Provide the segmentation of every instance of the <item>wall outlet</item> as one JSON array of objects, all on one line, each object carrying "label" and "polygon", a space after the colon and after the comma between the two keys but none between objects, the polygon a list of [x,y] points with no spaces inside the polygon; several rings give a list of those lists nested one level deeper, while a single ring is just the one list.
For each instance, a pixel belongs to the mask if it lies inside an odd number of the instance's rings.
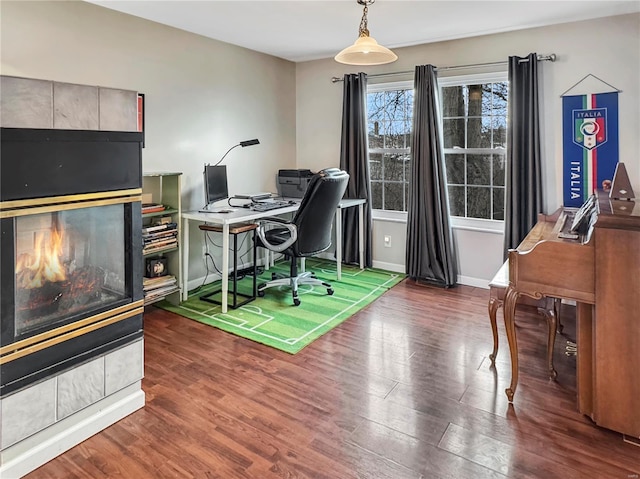
[{"label": "wall outlet", "polygon": [[389,235],[385,235],[384,238],[384,246],[387,247],[391,247],[391,236]]}]

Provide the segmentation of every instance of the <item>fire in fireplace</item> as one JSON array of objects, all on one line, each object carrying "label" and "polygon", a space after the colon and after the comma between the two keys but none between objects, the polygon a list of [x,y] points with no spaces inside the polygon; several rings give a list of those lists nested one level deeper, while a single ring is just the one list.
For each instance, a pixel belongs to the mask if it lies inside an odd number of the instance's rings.
[{"label": "fire in fireplace", "polygon": [[16,286],[16,332],[18,336],[47,324],[53,325],[67,317],[76,315],[84,310],[96,309],[125,299],[125,258],[123,245],[124,231],[124,214],[121,204],[47,213],[17,218],[16,227],[16,264],[15,268]]},{"label": "fire in fireplace", "polygon": [[125,344],[142,336],[141,191],[141,133],[10,129],[2,128],[0,171],[0,286],[1,290],[0,349],[0,397]]}]

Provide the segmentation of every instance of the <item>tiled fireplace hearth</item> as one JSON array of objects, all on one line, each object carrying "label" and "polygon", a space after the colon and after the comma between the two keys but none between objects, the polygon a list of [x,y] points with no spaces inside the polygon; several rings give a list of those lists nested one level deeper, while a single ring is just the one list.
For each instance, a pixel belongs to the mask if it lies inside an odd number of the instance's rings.
[{"label": "tiled fireplace hearth", "polygon": [[143,406],[143,320],[141,245],[141,133],[137,133],[136,92],[2,76],[0,185],[0,477],[18,478]]}]

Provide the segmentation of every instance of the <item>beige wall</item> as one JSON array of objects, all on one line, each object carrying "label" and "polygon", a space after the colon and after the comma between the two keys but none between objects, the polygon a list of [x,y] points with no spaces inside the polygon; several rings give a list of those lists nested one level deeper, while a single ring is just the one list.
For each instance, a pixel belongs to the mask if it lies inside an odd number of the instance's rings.
[{"label": "beige wall", "polygon": [[[625,163],[636,194],[640,196],[640,65],[640,15],[632,14],[594,20],[396,49],[399,59],[393,64],[360,69],[370,74],[413,70],[415,65],[431,63],[439,67],[506,60],[511,55],[524,56],[531,52],[556,54],[559,58],[555,63],[543,62],[539,64],[542,77],[543,146],[545,205],[547,211],[554,211],[562,203],[562,161],[561,94],[589,73],[594,75],[622,90],[620,97],[620,160]],[[297,116],[297,150],[298,166],[311,168],[318,164],[339,164],[340,121],[342,106],[342,83],[332,84],[331,77],[361,70],[327,59],[297,64]],[[480,285],[491,278],[502,262],[502,235],[458,229],[454,231],[463,282]],[[375,221],[374,226],[374,263],[404,266],[405,228],[397,223]],[[370,83],[412,79],[410,75],[370,79]],[[392,248],[381,247],[383,235],[392,235]],[[440,76],[461,74],[465,71],[441,72]],[[587,93],[579,90],[571,90],[575,94]],[[467,70],[475,73],[483,70]]]},{"label": "beige wall", "polygon": [[[188,33],[82,2],[15,2],[3,0],[0,4],[1,74],[141,91],[146,94],[146,147],[143,151],[143,167],[145,171],[183,171],[183,208],[198,209],[204,202],[202,178],[203,164],[216,162],[230,146],[246,139],[259,137],[261,145],[234,150],[227,158],[230,191],[275,191],[275,174],[279,168],[295,168],[295,64],[274,57]],[[192,235],[191,278],[199,278],[204,274],[199,235]]]},{"label": "beige wall", "polygon": [[[194,209],[203,204],[202,173],[203,164],[217,161],[228,147],[241,140],[258,137],[262,145],[233,151],[227,159],[231,191],[275,190],[275,174],[279,168],[319,168],[338,165],[342,100],[342,83],[332,84],[330,78],[358,70],[329,59],[295,64],[270,56],[184,32],[82,2],[15,2],[3,0],[0,4],[1,74],[136,90],[146,94],[146,147],[143,152],[144,171],[183,171],[183,208]],[[590,21],[397,49],[399,60],[391,65],[363,68],[368,73],[411,71],[415,65],[429,63],[442,66],[494,61],[531,52],[558,54],[558,62],[540,64],[543,82],[545,208],[549,211],[560,205],[562,194],[561,93],[590,72],[622,90],[620,98],[620,157],[626,164],[634,189],[640,193],[640,15],[634,14]],[[480,285],[491,277],[502,261],[502,235],[477,231],[455,230],[462,282]],[[404,268],[404,223],[375,222],[374,227],[374,262],[389,267]],[[192,235],[190,276],[194,281],[204,275],[199,235]],[[382,247],[382,236],[392,235],[392,248]]]}]

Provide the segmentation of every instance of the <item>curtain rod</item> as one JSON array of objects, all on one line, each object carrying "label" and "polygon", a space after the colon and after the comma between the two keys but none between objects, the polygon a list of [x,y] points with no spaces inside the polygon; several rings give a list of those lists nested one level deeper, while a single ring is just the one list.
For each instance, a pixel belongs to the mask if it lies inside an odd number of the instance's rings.
[{"label": "curtain rod", "polygon": [[[436,71],[443,71],[460,69],[475,68],[494,66],[507,65],[509,61],[500,61],[496,62],[481,63],[464,65],[438,67],[435,68]],[[403,71],[383,73],[368,75],[369,78],[406,74],[414,73],[413,69],[410,71]],[[556,59],[556,54],[552,53],[547,55],[537,55],[537,61],[549,61],[554,62]],[[331,80],[334,83],[343,81],[343,78],[336,77],[332,77]],[[528,58],[522,58],[519,63],[529,62]]]}]

